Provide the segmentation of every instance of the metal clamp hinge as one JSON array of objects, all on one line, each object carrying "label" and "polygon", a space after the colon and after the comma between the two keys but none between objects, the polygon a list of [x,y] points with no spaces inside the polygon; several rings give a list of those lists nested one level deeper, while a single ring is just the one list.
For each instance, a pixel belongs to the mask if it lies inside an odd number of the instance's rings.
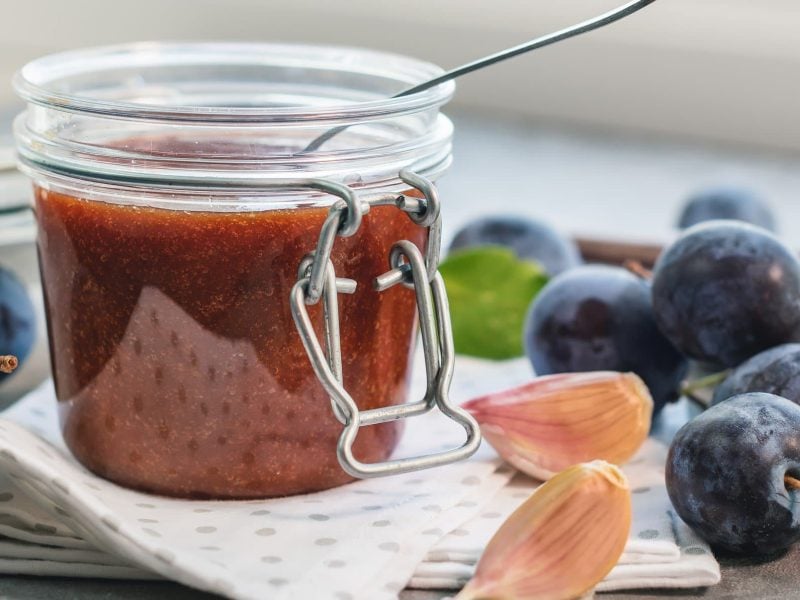
[{"label": "metal clamp hinge", "polygon": [[[338,442],[337,453],[342,468],[353,477],[368,478],[410,472],[451,463],[469,457],[478,449],[481,439],[478,425],[469,413],[450,403],[449,396],[455,357],[447,296],[443,280],[437,270],[441,238],[441,216],[437,191],[432,182],[406,169],[399,174],[404,182],[422,193],[422,199],[393,193],[359,197],[348,186],[326,181],[314,181],[313,187],[341,198],[332,207],[322,227],[316,249],[300,263],[297,283],[293,287],[290,300],[292,315],[314,371],[330,399],[335,416],[344,426]],[[424,255],[415,244],[407,240],[398,241],[392,247],[389,258],[390,270],[374,279],[375,289],[380,292],[401,284],[415,291],[425,363],[427,383],[424,399],[415,402],[362,411],[343,386],[339,328],[338,293],[354,293],[356,281],[337,277],[330,257],[336,238],[352,236],[358,230],[362,217],[372,206],[393,205],[402,210],[418,225],[430,229]],[[353,456],[353,446],[360,427],[403,419],[427,413],[434,408],[463,427],[467,438],[461,446],[437,453],[373,463],[360,462]],[[323,307],[325,350],[314,330],[307,307],[322,301]]]}]

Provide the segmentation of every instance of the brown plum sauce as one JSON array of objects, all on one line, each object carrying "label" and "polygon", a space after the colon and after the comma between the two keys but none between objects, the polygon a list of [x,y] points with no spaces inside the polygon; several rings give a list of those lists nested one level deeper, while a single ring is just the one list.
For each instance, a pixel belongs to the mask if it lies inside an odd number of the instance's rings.
[{"label": "brown plum sauce", "polygon": [[[246,212],[209,212],[148,208],[88,199],[35,188],[42,276],[47,307],[53,369],[65,441],[77,458],[93,472],[123,485],[161,494],[189,497],[244,498],[296,494],[338,486],[352,479],[337,464],[336,445],[341,426],[332,413],[330,401],[313,374],[290,313],[288,300],[301,258],[313,249],[328,209],[320,207]],[[426,233],[399,210],[386,207],[371,210],[355,237],[338,239],[332,257],[339,275],[359,282],[355,295],[340,295],[341,339],[345,385],[362,410],[406,402],[408,362],[415,331],[414,294],[400,285],[382,294],[372,290],[372,278],[388,269],[388,252],[395,241],[408,238],[422,247]],[[362,428],[355,449],[359,460],[376,461],[387,458],[399,439],[398,423]],[[320,306],[310,308],[318,335],[322,335]]]}]

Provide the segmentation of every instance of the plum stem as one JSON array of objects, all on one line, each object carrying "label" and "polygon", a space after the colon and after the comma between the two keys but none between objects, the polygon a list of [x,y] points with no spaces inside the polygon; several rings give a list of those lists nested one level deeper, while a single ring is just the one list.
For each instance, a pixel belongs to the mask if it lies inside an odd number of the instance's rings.
[{"label": "plum stem", "polygon": [[705,388],[714,387],[724,381],[730,373],[730,368],[722,371],[704,376],[693,380],[688,380],[683,382],[681,388],[681,392],[685,394],[692,393]]},{"label": "plum stem", "polygon": [[723,382],[730,373],[730,369],[715,373],[692,380],[687,380],[682,383],[680,389],[681,394],[706,407],[708,406],[708,402],[696,396],[696,392],[703,389],[714,387]]},{"label": "plum stem", "polygon": [[0,373],[8,374],[13,372],[18,366],[18,361],[17,357],[10,355],[0,355]]},{"label": "plum stem", "polygon": [[800,490],[800,479],[788,474],[784,476],[784,483],[787,489],[787,490],[796,491]]},{"label": "plum stem", "polygon": [[623,267],[635,275],[646,281],[651,281],[653,277],[653,271],[647,268],[638,260],[630,259],[626,259],[623,264]]}]

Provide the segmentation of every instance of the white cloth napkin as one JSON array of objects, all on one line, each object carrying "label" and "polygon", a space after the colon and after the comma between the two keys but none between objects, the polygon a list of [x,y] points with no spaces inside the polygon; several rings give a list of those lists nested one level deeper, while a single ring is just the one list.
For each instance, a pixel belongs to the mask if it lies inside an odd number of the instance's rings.
[{"label": "white cloth napkin", "polygon": [[[49,383],[16,404],[0,418],[0,573],[121,578],[167,578],[233,598],[330,598],[335,600],[393,598],[410,582],[420,588],[455,588],[468,579],[484,545],[506,516],[537,486],[504,465],[487,445],[470,461],[421,473],[361,482],[311,495],[259,501],[225,502],[176,500],[131,491],[102,480],[82,468],[66,450],[58,430],[52,387]],[[719,580],[719,568],[705,545],[666,516],[663,489],[663,455],[660,468],[643,468],[639,486],[654,485],[650,492],[636,493],[634,533],[622,562],[603,585],[607,589],[710,586]],[[532,376],[525,361],[495,363],[459,358],[452,395],[457,401],[524,382]],[[436,414],[410,420],[398,454],[421,453],[460,443],[460,428]],[[647,463],[643,454],[628,467],[632,481],[638,465]],[[414,380],[417,392],[425,382]],[[645,510],[650,501],[659,508]]]}]

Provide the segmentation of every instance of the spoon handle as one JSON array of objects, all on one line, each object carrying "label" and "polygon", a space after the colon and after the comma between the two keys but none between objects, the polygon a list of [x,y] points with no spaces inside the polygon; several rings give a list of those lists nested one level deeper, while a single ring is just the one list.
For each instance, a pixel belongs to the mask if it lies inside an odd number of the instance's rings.
[{"label": "spoon handle", "polygon": [[566,28],[543,36],[519,45],[476,60],[453,69],[435,78],[402,91],[393,97],[401,97],[424,91],[447,81],[531,51],[598,29],[622,19],[636,12],[654,2],[656,0],[634,0],[622,6],[603,14]]},{"label": "spoon handle", "polygon": [[[624,18],[655,2],[655,0],[634,0],[608,12],[555,32],[540,37],[530,41],[462,65],[444,73],[437,77],[402,91],[391,97],[396,98],[410,95],[424,91],[447,81],[508,59],[606,26]],[[330,129],[313,140],[302,150],[297,154],[303,154],[317,150],[326,142],[349,127],[345,125]]]}]

